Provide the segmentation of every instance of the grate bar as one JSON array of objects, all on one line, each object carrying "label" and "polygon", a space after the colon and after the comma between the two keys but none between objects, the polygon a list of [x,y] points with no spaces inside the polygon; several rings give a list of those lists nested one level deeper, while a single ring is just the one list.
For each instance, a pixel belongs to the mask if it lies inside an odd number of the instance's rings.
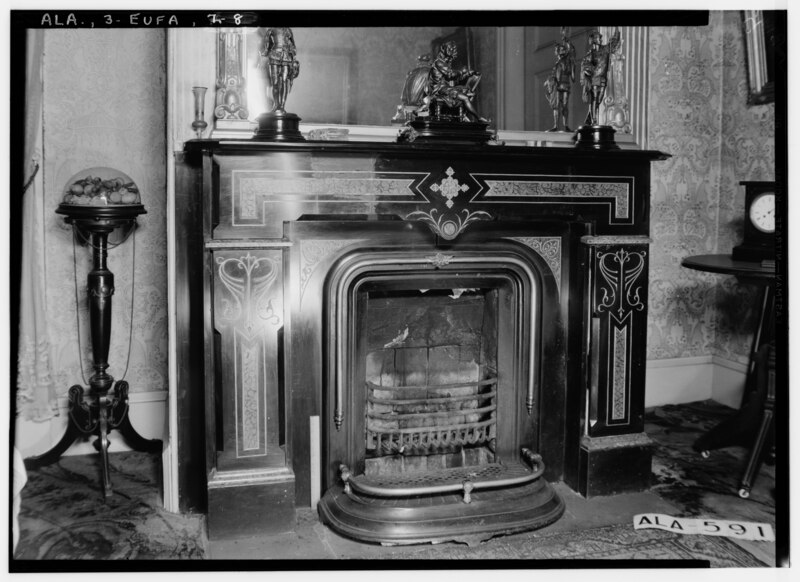
[{"label": "grate bar", "polygon": [[433,390],[450,389],[462,387],[477,387],[493,385],[497,384],[497,377],[491,378],[475,382],[460,382],[447,384],[427,385],[412,385],[390,386],[382,386],[370,381],[366,382],[370,389],[387,390],[417,390],[428,389]]},{"label": "grate bar", "polygon": [[[496,389],[489,392],[447,397],[422,398],[402,399],[380,399],[373,396],[368,396],[367,401],[372,404],[395,404],[400,405],[423,404],[440,404],[452,402],[457,402],[471,400],[483,400],[495,397],[497,394]],[[387,388],[379,388],[383,390],[387,390]]]},{"label": "grate bar", "polygon": [[[450,410],[429,412],[407,413],[398,413],[394,411],[383,413],[379,413],[367,412],[368,418],[386,421],[400,421],[414,419],[436,418],[460,416],[489,413],[495,411],[497,408],[496,404],[490,404],[492,405],[481,408],[454,409]],[[468,425],[456,425],[459,426],[475,426],[472,423]],[[420,431],[420,427],[416,427],[416,431]],[[429,428],[439,428],[436,425]],[[440,427],[443,429],[449,428],[447,427]],[[423,431],[430,427],[425,427]]]}]

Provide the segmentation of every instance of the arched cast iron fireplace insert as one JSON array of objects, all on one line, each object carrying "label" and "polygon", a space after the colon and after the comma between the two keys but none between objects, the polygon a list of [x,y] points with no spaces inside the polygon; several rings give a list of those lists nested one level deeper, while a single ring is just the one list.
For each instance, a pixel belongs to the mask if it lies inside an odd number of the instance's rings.
[{"label": "arched cast iron fireplace insert", "polygon": [[345,535],[373,542],[406,543],[487,538],[497,534],[533,529],[555,521],[564,511],[563,503],[542,476],[546,465],[539,447],[549,445],[553,458],[562,454],[557,439],[543,438],[539,418],[542,383],[547,382],[545,371],[564,364],[563,356],[543,353],[542,342],[552,343],[563,334],[554,276],[541,257],[522,245],[507,241],[485,241],[481,244],[442,250],[395,247],[347,250],[331,267],[325,284],[327,365],[324,417],[323,497],[318,508],[323,521]]}]

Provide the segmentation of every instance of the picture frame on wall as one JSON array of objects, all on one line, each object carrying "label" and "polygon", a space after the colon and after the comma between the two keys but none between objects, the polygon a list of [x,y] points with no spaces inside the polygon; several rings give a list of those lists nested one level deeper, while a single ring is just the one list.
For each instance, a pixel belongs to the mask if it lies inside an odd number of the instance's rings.
[{"label": "picture frame on wall", "polygon": [[760,11],[751,10],[742,12],[742,22],[744,35],[748,82],[749,86],[748,97],[748,104],[753,105],[770,103],[775,101],[774,82],[775,42],[775,13],[771,11]]}]

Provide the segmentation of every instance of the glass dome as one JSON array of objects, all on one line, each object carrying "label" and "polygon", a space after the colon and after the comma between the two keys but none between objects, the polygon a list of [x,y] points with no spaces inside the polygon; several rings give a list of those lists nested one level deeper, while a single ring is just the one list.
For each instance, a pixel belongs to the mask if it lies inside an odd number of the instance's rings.
[{"label": "glass dome", "polygon": [[65,186],[61,203],[70,205],[83,206],[118,206],[141,205],[141,197],[138,187],[128,175],[116,169],[104,167],[95,167],[80,171],[70,178]]}]

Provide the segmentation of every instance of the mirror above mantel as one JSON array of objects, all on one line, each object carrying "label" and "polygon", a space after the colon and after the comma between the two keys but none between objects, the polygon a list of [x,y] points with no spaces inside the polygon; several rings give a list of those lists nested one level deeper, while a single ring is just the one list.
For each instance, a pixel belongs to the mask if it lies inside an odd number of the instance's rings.
[{"label": "mirror above mantel", "polygon": [[[394,141],[402,125],[398,110],[407,73],[419,65],[418,56],[429,55],[445,40],[454,40],[459,48],[459,65],[475,69],[482,75],[475,102],[480,114],[491,119],[490,129],[499,140],[511,145],[573,146],[573,132],[547,132],[553,125],[553,112],[543,87],[555,63],[554,47],[563,34],[560,27],[360,27],[292,28],[301,69],[286,103],[287,110],[301,116],[300,130],[308,137],[324,139],[327,134],[342,135],[345,129],[349,140]],[[205,137],[225,139],[250,139],[258,115],[268,110],[266,82],[259,49],[266,28],[215,29],[213,34],[204,34],[202,52],[210,52],[206,43],[214,43],[215,80],[198,78],[189,84],[208,84],[209,133]],[[600,118],[616,129],[616,141],[623,147],[646,148],[647,65],[648,28],[644,27],[619,27],[621,46],[612,58],[607,91]],[[580,61],[586,51],[589,27],[567,27],[568,39],[575,45],[576,77],[570,94],[569,125],[573,130],[583,122],[588,108],[581,98]],[[605,40],[618,28],[598,27]],[[181,50],[180,31],[175,31],[179,37],[172,44]]]}]

